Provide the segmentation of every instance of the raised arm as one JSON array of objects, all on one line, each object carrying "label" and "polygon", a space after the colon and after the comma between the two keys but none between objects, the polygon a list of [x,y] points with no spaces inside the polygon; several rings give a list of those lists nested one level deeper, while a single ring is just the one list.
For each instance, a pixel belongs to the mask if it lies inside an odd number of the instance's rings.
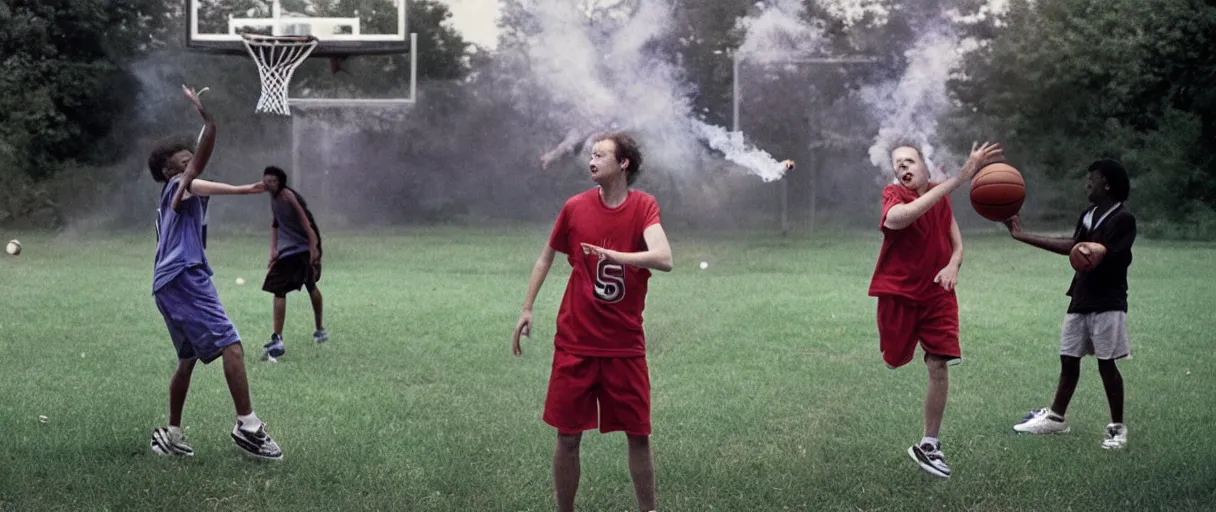
[{"label": "raised arm", "polygon": [[192,102],[204,120],[204,128],[193,156],[187,165],[178,188],[171,202],[171,208],[178,210],[186,192],[190,190],[193,180],[203,172],[214,149],[216,133],[216,125],[212,116],[205,110],[197,93],[193,90],[183,85],[183,90],[188,99]]},{"label": "raised arm", "polygon": [[546,169],[554,161],[575,151],[591,134],[584,130],[571,129],[563,140],[554,148],[542,155],[541,160],[542,169]]},{"label": "raised arm", "polygon": [[911,202],[899,204],[891,207],[886,216],[883,226],[888,229],[895,230],[901,230],[911,225],[940,200],[958,187],[964,180],[959,174],[951,177],[939,185],[929,189],[926,193]]},{"label": "raised arm", "polygon": [[901,230],[911,225],[940,200],[952,192],[972,177],[979,168],[988,162],[998,158],[1003,154],[1003,150],[999,144],[990,144],[986,142],[977,148],[974,144],[972,151],[959,173],[934,186],[914,201],[893,206],[889,209],[883,224],[886,229]]}]

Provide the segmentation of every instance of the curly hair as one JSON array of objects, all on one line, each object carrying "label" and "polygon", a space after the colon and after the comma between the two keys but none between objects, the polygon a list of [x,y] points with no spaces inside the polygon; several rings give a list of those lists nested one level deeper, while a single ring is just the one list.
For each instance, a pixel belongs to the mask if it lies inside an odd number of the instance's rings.
[{"label": "curly hair", "polygon": [[181,138],[175,137],[167,139],[161,141],[155,145],[148,159],[148,168],[154,180],[158,182],[168,182],[167,178],[163,175],[163,170],[171,157],[181,151],[194,151],[194,145]]},{"label": "curly hair", "polygon": [[642,172],[643,157],[638,143],[629,135],[623,132],[611,132],[597,135],[594,139],[595,144],[606,140],[613,142],[615,147],[615,156],[618,162],[622,164],[628,162],[625,168],[628,185],[633,185]]},{"label": "curly hair", "polygon": [[1109,187],[1109,196],[1116,201],[1126,201],[1130,194],[1130,180],[1127,172],[1123,165],[1117,161],[1112,159],[1102,159],[1094,162],[1088,167],[1087,172],[1091,172],[1096,171],[1102,174]]},{"label": "curly hair", "polygon": [[284,170],[276,166],[267,166],[264,170],[264,176],[273,176],[277,178],[279,182],[279,186],[282,188],[287,188],[288,184],[287,176]]}]

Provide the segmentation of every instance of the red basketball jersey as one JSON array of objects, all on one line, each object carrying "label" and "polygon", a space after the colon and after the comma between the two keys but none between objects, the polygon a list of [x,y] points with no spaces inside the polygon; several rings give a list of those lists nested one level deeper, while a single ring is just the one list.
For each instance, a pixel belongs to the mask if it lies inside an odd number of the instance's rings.
[{"label": "red basketball jersey", "polygon": [[888,213],[893,206],[912,202],[920,196],[916,192],[898,184],[892,184],[884,188],[880,228],[885,235],[869,290],[869,296],[897,296],[916,301],[928,301],[944,294],[952,294],[933,282],[936,275],[949,263],[952,254],[950,231],[953,220],[952,207],[948,196],[944,197],[910,225],[900,230],[893,230],[883,227]]},{"label": "red basketball jersey", "polygon": [[564,205],[554,226],[549,242],[551,248],[566,255],[572,270],[558,314],[555,345],[576,355],[606,357],[633,357],[646,355],[642,316],[650,271],[642,268],[613,264],[600,260],[593,254],[584,255],[580,243],[586,243],[621,252],[637,252],[647,250],[643,235],[645,229],[660,222],[658,205],[652,195],[632,189],[623,204],[615,208],[607,208],[600,196],[600,188],[595,188],[570,198]]}]

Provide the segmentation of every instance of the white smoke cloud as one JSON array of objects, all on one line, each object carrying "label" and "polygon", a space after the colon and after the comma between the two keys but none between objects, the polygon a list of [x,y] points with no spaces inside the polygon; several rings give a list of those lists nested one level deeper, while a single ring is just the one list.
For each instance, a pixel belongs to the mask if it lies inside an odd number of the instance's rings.
[{"label": "white smoke cloud", "polygon": [[693,110],[691,98],[694,90],[681,69],[648,49],[648,43],[671,32],[672,6],[668,0],[641,0],[634,2],[597,2],[599,9],[588,8],[588,4],[563,0],[530,0],[523,5],[536,22],[536,30],[529,38],[526,54],[531,80],[563,109],[557,116],[560,123],[573,132],[587,134],[608,129],[621,129],[636,132],[647,150],[648,160],[662,170],[678,173],[695,172],[695,162],[708,153],[706,146],[723,153],[725,158],[767,181],[779,179],[783,174],[780,164],[769,154],[744,142],[744,136],[704,123]]},{"label": "white smoke cloud", "polygon": [[835,18],[840,20],[847,26],[853,26],[870,15],[874,25],[881,26],[886,24],[891,10],[886,0],[821,0],[820,4]]},{"label": "white smoke cloud", "polygon": [[752,61],[762,63],[770,63],[798,54],[816,53],[823,49],[823,30],[821,26],[810,24],[805,21],[805,9],[802,0],[777,0],[768,4],[763,4],[759,14],[738,20],[737,27],[745,30],[745,38],[738,51]]},{"label": "white smoke cloud", "polygon": [[892,144],[904,140],[919,144],[924,157],[934,178],[941,178],[937,163],[950,160],[951,156],[939,146],[937,134],[939,119],[951,109],[947,85],[948,80],[960,62],[960,45],[957,37],[949,27],[938,27],[923,34],[905,54],[907,61],[906,71],[900,79],[864,89],[863,98],[872,109],[872,113],[880,122],[881,127],[869,151],[870,162],[887,176],[890,166],[889,150]]}]

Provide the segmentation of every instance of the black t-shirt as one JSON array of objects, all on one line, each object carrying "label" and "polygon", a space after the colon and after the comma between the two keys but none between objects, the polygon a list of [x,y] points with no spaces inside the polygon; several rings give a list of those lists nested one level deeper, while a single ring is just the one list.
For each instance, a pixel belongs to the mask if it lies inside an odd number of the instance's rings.
[{"label": "black t-shirt", "polygon": [[1123,205],[1119,204],[1103,219],[1104,211],[1093,211],[1092,222],[1097,224],[1097,228],[1086,228],[1085,217],[1097,207],[1086,210],[1078,221],[1074,237],[1075,242],[1095,242],[1106,246],[1107,253],[1099,265],[1091,272],[1076,272],[1067,293],[1072,298],[1067,312],[1080,314],[1113,311],[1127,311],[1128,269],[1132,262],[1132,248],[1136,235],[1136,219]]}]

